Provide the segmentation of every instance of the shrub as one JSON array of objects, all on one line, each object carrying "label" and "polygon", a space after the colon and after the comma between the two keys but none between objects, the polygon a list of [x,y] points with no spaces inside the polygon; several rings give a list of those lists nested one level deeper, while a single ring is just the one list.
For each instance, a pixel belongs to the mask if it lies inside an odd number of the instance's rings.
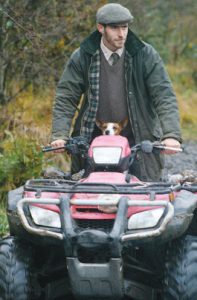
[{"label": "shrub", "polygon": [[8,231],[8,225],[7,218],[5,212],[5,205],[1,204],[0,207],[0,237],[4,236]]},{"label": "shrub", "polygon": [[5,199],[5,195],[9,190],[17,187],[24,184],[25,181],[29,178],[33,178],[39,175],[41,171],[42,167],[42,153],[40,148],[37,143],[33,138],[21,137],[14,137],[11,132],[7,132],[8,138],[4,142],[2,146],[2,152],[0,156],[0,199],[3,200]]}]

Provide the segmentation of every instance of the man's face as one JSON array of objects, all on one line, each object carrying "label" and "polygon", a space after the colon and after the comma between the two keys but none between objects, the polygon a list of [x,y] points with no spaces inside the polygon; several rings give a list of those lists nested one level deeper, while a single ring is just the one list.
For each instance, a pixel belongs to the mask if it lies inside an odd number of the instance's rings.
[{"label": "man's face", "polygon": [[122,48],[124,45],[127,37],[128,31],[128,24],[110,25],[102,26],[104,25],[98,24],[97,27],[99,32],[102,34],[103,40],[104,45],[112,51],[116,51],[118,49]]}]

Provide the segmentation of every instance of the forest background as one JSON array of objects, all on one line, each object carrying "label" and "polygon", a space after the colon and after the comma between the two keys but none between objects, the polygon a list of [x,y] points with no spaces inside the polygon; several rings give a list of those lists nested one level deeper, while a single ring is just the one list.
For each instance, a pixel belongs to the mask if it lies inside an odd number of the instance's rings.
[{"label": "forest background", "polygon": [[158,50],[166,65],[176,93],[180,110],[182,131],[184,140],[197,140],[197,38],[196,34],[197,22],[196,14],[197,10],[197,0],[122,0],[116,1],[94,0],[64,0],[0,0],[0,236],[8,229],[5,214],[5,205],[7,192],[23,184],[28,179],[40,176],[43,169],[49,165],[55,165],[65,170],[69,168],[68,158],[64,155],[43,155],[40,148],[49,142],[50,138],[51,114],[56,85],[61,75],[64,66],[71,53],[89,33],[95,29],[95,13],[99,7],[106,3],[115,2],[123,4],[131,10],[135,18],[131,29],[146,42],[150,43]]}]

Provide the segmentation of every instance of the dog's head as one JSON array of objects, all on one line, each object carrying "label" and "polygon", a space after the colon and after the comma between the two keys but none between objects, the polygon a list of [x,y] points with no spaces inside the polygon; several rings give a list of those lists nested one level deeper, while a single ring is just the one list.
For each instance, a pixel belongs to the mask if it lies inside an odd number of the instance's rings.
[{"label": "dog's head", "polygon": [[128,119],[125,119],[125,120],[118,122],[115,123],[111,122],[104,122],[100,120],[96,120],[96,124],[101,130],[103,135],[119,135],[121,131],[125,128],[128,122]]}]

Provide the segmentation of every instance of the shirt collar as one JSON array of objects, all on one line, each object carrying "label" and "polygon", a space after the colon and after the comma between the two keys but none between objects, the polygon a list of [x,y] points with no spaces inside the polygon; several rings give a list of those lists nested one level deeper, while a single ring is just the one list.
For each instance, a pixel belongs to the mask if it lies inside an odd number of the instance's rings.
[{"label": "shirt collar", "polygon": [[122,53],[123,55],[124,48],[117,49],[115,52],[112,51],[104,45],[103,40],[101,37],[101,41],[100,46],[103,53],[107,61],[109,60],[112,54],[113,53],[117,53],[121,58]]}]

